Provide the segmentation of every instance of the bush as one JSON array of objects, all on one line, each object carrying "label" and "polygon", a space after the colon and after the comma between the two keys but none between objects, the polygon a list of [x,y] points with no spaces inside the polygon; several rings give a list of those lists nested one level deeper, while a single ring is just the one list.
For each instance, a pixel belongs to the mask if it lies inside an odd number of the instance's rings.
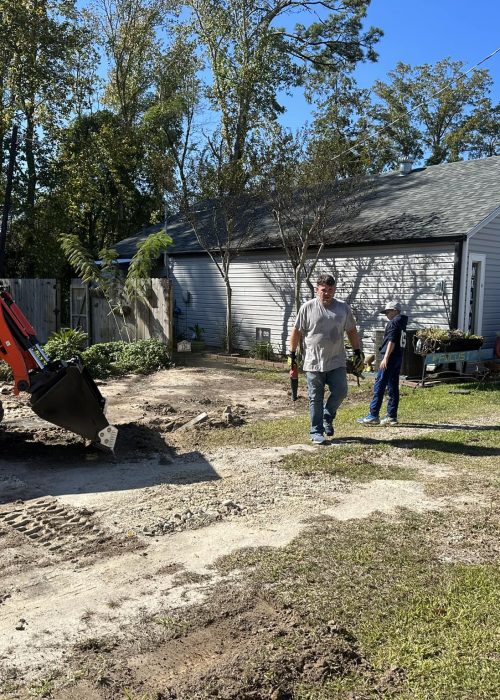
[{"label": "bush", "polygon": [[111,377],[122,376],[129,373],[146,374],[168,367],[170,363],[170,359],[166,345],[157,339],[141,340],[129,343],[120,341],[96,344],[84,351],[82,358],[86,367],[93,378],[105,379]]},{"label": "bush", "polygon": [[0,363],[0,381],[9,382],[13,380],[13,375],[11,367],[6,362],[2,360]]},{"label": "bush", "polygon": [[93,345],[83,352],[82,359],[85,366],[93,378],[105,379],[114,376],[119,376],[120,372],[115,365],[121,355],[126,344],[124,341],[113,341],[115,342],[101,343]]},{"label": "bush", "polygon": [[87,339],[87,335],[83,330],[68,328],[63,328],[58,331],[52,333],[44,347],[45,351],[51,360],[66,360],[76,356],[81,356],[86,347]]},{"label": "bush", "polygon": [[170,359],[167,348],[161,341],[154,339],[148,340],[140,340],[129,344],[125,344],[123,351],[116,362],[116,366],[122,374],[130,373],[145,374],[151,373],[159,370],[168,367],[170,363]]}]

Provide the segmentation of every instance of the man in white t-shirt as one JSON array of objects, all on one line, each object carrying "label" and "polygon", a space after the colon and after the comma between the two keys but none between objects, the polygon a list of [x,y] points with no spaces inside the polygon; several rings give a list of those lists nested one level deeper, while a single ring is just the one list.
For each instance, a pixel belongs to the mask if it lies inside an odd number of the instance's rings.
[{"label": "man in white t-shirt", "polygon": [[[311,428],[310,432],[312,443],[323,444],[326,436],[331,437],[334,433],[333,423],[337,410],[347,394],[346,355],[344,345],[344,334],[346,334],[353,349],[353,362],[355,370],[362,371],[364,364],[364,356],[360,349],[360,340],[352,312],[348,304],[334,298],[336,287],[335,279],[330,275],[321,275],[317,281],[315,298],[303,304],[299,310],[295,324],[290,336],[289,347],[289,364],[296,363],[296,352],[301,336],[304,340],[305,352],[303,368],[306,375],[310,408]],[[325,404],[324,397],[326,385],[331,392]]]}]

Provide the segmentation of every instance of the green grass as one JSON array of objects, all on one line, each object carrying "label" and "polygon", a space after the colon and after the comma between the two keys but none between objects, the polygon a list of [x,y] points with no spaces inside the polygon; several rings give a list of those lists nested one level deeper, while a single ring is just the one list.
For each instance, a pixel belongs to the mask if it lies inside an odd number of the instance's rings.
[{"label": "green grass", "polygon": [[[471,700],[476,698],[496,700],[500,686],[500,666],[498,662],[500,619],[500,573],[498,567],[489,563],[470,565],[444,562],[436,556],[436,548],[448,540],[450,524],[449,513],[407,514],[398,523],[382,516],[349,523],[324,523],[280,550],[248,550],[226,557],[220,564],[225,573],[235,567],[246,571],[250,585],[272,604],[294,610],[301,618],[320,629],[333,623],[341,630],[364,660],[363,664],[342,674],[334,674],[324,686],[298,687],[294,696],[299,700],[320,700],[387,697],[408,700]],[[457,510],[450,521],[460,532],[476,532],[476,553],[481,554],[483,540],[492,537],[491,519],[481,509],[473,514]],[[460,557],[460,545],[451,543],[448,554]]]},{"label": "green grass", "polygon": [[[498,543],[500,536],[498,501],[500,430],[494,424],[499,418],[499,383],[481,386],[464,384],[402,390],[400,428],[364,427],[355,422],[368,408],[355,397],[340,408],[336,423],[336,445],[286,457],[282,465],[303,475],[318,471],[363,482],[375,478],[418,478],[418,473],[405,466],[401,454],[410,455],[421,463],[449,465],[454,471],[446,478],[423,477],[428,491],[461,497],[462,506],[419,514],[403,510],[398,521],[377,514],[368,519],[342,522],[324,520],[283,549],[242,550],[220,561],[222,571],[245,570],[248,584],[273,605],[290,609],[319,630],[334,622],[364,660],[358,667],[346,664],[345,673],[336,672],[323,684],[295,686],[295,700],[337,700],[393,698],[400,700],[496,700],[500,695],[500,571],[498,564]],[[308,416],[259,422],[237,430],[238,443],[254,446],[308,443]],[[469,394],[449,394],[458,388],[470,390]]]},{"label": "green grass", "polygon": [[333,447],[317,449],[312,455],[301,452],[285,457],[281,463],[284,468],[292,470],[304,475],[317,471],[323,472],[335,477],[348,479],[359,482],[366,482],[375,479],[414,479],[416,475],[416,470],[399,465],[396,460],[391,461],[383,458],[388,456],[391,447],[387,444],[382,444],[367,446],[360,444],[346,444]]}]

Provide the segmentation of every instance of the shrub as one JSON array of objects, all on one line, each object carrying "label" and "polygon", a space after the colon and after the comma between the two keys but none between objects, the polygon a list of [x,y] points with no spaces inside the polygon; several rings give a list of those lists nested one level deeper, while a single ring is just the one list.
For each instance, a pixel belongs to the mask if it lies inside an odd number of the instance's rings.
[{"label": "shrub", "polygon": [[84,351],[82,355],[82,359],[85,366],[93,378],[105,379],[113,376],[117,376],[121,373],[115,364],[121,356],[126,345],[125,341],[113,341],[115,342],[101,343],[93,345]]},{"label": "shrub", "polygon": [[162,342],[156,339],[140,340],[125,345],[119,358],[117,358],[115,365],[121,374],[131,373],[146,374],[168,367],[170,363],[170,359],[166,345]]},{"label": "shrub", "polygon": [[52,333],[44,347],[45,351],[51,360],[66,360],[76,356],[81,356],[86,346],[87,340],[87,335],[83,330],[68,328],[63,328],[58,331]]},{"label": "shrub", "polygon": [[129,373],[146,374],[168,367],[170,363],[170,358],[165,344],[155,339],[141,340],[129,343],[119,341],[96,344],[85,350],[82,356],[83,362],[94,379],[105,379],[111,377],[122,376]]},{"label": "shrub", "polygon": [[12,381],[13,377],[13,375],[11,367],[6,362],[2,360],[1,362],[0,360],[0,381],[8,382]]}]

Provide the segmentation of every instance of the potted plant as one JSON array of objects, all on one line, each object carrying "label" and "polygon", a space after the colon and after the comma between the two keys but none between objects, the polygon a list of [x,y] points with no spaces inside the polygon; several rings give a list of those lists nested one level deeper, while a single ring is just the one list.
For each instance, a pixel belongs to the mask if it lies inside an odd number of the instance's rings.
[{"label": "potted plant", "polygon": [[193,325],[195,326],[190,327],[191,332],[192,330],[191,348],[193,352],[199,352],[205,349],[204,332],[206,331],[198,324]]},{"label": "potted plant", "polygon": [[454,329],[448,330],[440,328],[425,328],[417,330],[414,337],[416,354],[426,355],[432,353],[441,353],[465,351],[479,349],[482,345],[484,340],[482,336],[466,333],[458,329]]}]

